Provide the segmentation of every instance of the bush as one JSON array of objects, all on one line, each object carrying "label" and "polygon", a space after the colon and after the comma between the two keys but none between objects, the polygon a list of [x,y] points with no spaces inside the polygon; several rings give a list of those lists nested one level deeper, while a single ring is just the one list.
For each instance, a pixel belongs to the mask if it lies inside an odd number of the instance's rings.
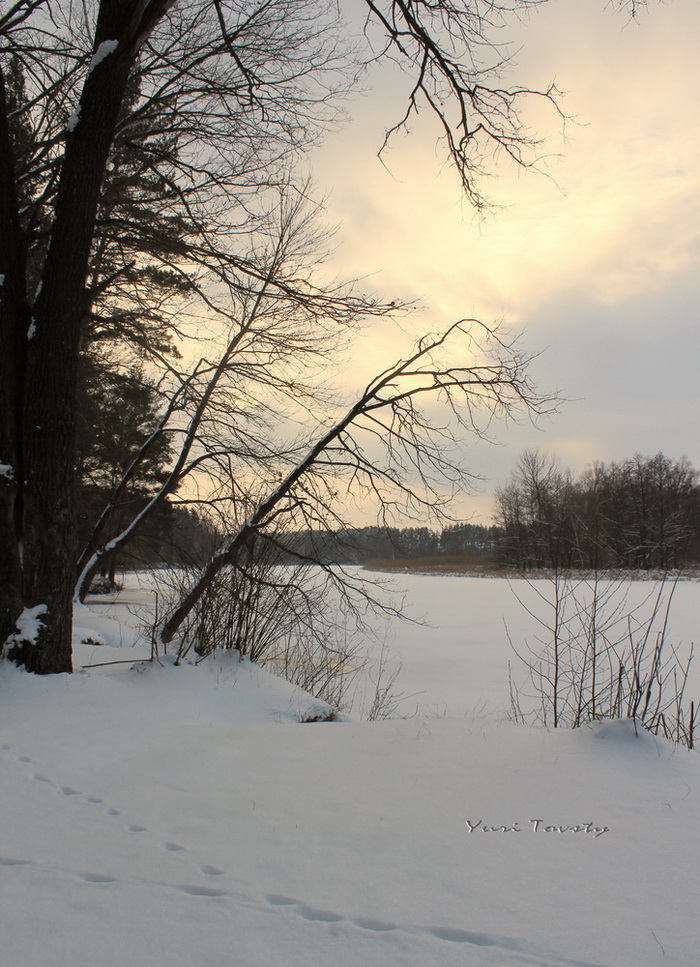
[{"label": "bush", "polygon": [[684,698],[693,655],[692,645],[684,656],[668,640],[668,622],[677,578],[672,582],[662,579],[639,606],[628,605],[629,579],[604,580],[596,573],[581,579],[555,571],[551,577],[551,596],[546,596],[536,589],[540,599],[547,602],[549,617],[543,618],[517,598],[546,634],[537,638],[537,646],[511,647],[527,671],[527,685],[516,685],[511,674],[511,712],[515,720],[559,727],[576,727],[595,720],[607,718],[631,718],[647,730],[693,749],[697,715],[696,703]]},{"label": "bush", "polygon": [[[362,619],[362,609],[374,608],[374,601],[361,597],[354,605],[348,580],[337,569],[306,563],[280,564],[276,547],[259,540],[243,565],[222,569],[194,608],[181,629],[176,654],[178,662],[193,654],[198,661],[218,650],[234,651],[292,682],[338,710],[350,705],[353,688],[368,665],[367,643],[372,633]],[[157,607],[151,639],[156,654],[158,614],[168,610],[168,601],[180,599],[197,570],[183,567],[157,570]],[[397,672],[390,672],[382,654],[376,674],[376,687],[369,718],[389,716],[396,700],[391,691]]]}]

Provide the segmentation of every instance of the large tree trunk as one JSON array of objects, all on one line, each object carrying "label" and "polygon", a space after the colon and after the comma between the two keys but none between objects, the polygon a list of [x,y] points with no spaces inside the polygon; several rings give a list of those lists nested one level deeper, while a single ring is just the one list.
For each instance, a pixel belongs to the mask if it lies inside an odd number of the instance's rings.
[{"label": "large tree trunk", "polygon": [[97,56],[86,78],[79,105],[69,123],[51,236],[33,316],[33,335],[28,344],[22,434],[24,468],[21,483],[23,499],[23,603],[26,608],[44,606],[38,633],[18,641],[10,655],[32,672],[51,673],[71,671],[72,602],[75,573],[74,485],[73,480],[77,367],[81,330],[85,304],[85,286],[100,191],[126,85],[140,44],[170,4],[168,0],[101,0],[93,45]]},{"label": "large tree trunk", "polygon": [[23,389],[26,359],[27,333],[31,322],[26,290],[25,248],[19,221],[12,146],[7,119],[7,106],[4,78],[0,67],[0,274],[2,281],[0,288],[0,576],[0,643],[4,642],[13,629],[22,608],[22,569],[19,549],[22,469],[21,436]]}]

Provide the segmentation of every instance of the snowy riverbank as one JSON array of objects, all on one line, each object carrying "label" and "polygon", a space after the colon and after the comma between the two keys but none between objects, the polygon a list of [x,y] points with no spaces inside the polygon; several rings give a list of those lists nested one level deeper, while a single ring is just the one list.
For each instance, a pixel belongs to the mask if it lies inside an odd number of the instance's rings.
[{"label": "snowy riverbank", "polygon": [[[145,967],[307,967],[328,962],[337,967],[507,967],[515,964],[542,967],[685,967],[695,961],[700,811],[700,757],[647,734],[635,735],[631,723],[601,723],[573,732],[520,727],[486,712],[437,718],[424,711],[407,720],[297,724],[310,702],[301,692],[249,665],[220,660],[178,668],[167,659],[162,666],[103,665],[72,676],[37,678],[5,666],[0,677],[3,844],[0,852],[3,922],[3,963],[9,967],[122,967],[126,962]],[[78,617],[83,626],[128,648],[133,642],[133,619],[110,625],[99,607]],[[444,627],[431,630],[431,651],[459,626],[470,641],[479,640],[482,603],[472,601],[470,625],[443,613]],[[484,693],[500,647],[492,643],[494,664],[485,669],[479,651],[468,654],[476,683],[468,702]],[[82,644],[76,658],[87,664],[140,653]],[[438,578],[429,591],[438,610],[454,593]],[[469,679],[469,667],[458,670],[456,646],[441,665]],[[418,677],[404,638],[403,670]],[[448,706],[452,692],[439,698],[435,678],[429,683],[436,701]],[[415,602],[418,577],[404,583]]]}]

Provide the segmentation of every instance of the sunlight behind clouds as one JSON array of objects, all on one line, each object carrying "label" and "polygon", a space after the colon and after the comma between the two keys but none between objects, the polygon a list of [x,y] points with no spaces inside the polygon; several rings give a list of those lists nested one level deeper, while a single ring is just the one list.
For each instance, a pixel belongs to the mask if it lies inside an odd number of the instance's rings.
[{"label": "sunlight behind clouds", "polygon": [[[536,100],[524,111],[534,137],[547,137],[540,149],[540,175],[499,160],[481,186],[494,207],[481,219],[466,205],[427,116],[412,122],[410,136],[398,135],[381,163],[376,156],[384,131],[400,113],[397,77],[374,76],[374,92],[357,101],[350,126],[333,137],[317,157],[317,178],[329,194],[329,218],[340,224],[335,264],[344,276],[367,276],[366,285],[386,298],[417,300],[425,306],[419,323],[429,329],[474,314],[488,321],[498,318],[526,331],[530,349],[549,348],[536,368],[543,389],[559,388],[574,400],[534,441],[579,469],[594,459],[620,459],[636,449],[699,461],[696,428],[699,408],[694,380],[676,378],[698,354],[697,306],[700,253],[700,129],[697,123],[699,6],[692,0],[650,5],[637,24],[597,0],[554,0],[537,9],[512,39],[518,48],[506,81],[545,89],[553,81],[563,93],[562,108],[572,119],[563,126],[555,111]],[[504,433],[505,447],[483,458],[486,475],[505,476],[522,446],[532,445],[532,431],[515,430]],[[668,359],[662,373],[655,370],[660,348],[672,335],[683,358],[678,369]],[[367,342],[363,369],[385,357],[387,338]]]},{"label": "sunlight behind clouds", "polygon": [[[375,158],[383,128],[399,110],[377,92],[359,102],[352,128],[340,133],[321,154],[321,179],[331,189],[330,213],[341,222],[341,258],[353,273],[377,272],[384,286],[397,286],[416,297],[442,302],[447,284],[452,299],[515,305],[523,299],[530,302],[544,287],[566,287],[587,276],[603,301],[621,299],[641,285],[660,285],[653,272],[665,273],[696,257],[699,138],[692,126],[696,98],[692,75],[697,75],[693,34],[684,28],[683,3],[659,9],[621,31],[620,19],[604,13],[577,23],[576,41],[557,39],[557,31],[576,8],[594,8],[590,0],[569,1],[545,7],[522,34],[522,52],[509,73],[529,79],[532,59],[538,60],[535,80],[544,86],[553,79],[565,92],[561,106],[575,119],[562,127],[553,109],[533,104],[530,124],[549,125],[539,173],[518,170],[503,160],[483,184],[495,207],[480,223],[461,197],[454,173],[444,164],[428,119],[412,123],[413,137],[399,137],[381,163]],[[657,25],[668,17],[678,29],[667,46],[659,39],[672,32]],[[593,64],[590,55],[596,42],[601,49]]]}]

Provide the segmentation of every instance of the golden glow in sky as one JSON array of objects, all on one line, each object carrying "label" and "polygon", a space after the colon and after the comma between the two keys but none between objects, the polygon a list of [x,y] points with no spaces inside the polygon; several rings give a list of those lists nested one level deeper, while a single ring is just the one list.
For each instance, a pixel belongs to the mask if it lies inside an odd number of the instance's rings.
[{"label": "golden glow in sky", "polygon": [[[601,0],[550,0],[512,33],[515,52],[507,79],[510,84],[546,88],[552,81],[563,93],[562,108],[572,119],[563,126],[555,111],[537,102],[524,112],[535,136],[544,138],[539,166],[544,174],[518,169],[502,158],[480,186],[495,207],[479,220],[462,197],[427,116],[413,124],[411,136],[398,135],[381,163],[375,156],[385,130],[402,113],[401,85],[394,76],[373,75],[373,89],[353,105],[351,123],[332,137],[317,155],[315,169],[319,187],[328,193],[328,218],[339,226],[334,264],[343,275],[367,277],[366,285],[386,298],[416,299],[424,305],[419,322],[430,330],[464,316],[504,320],[524,331],[527,348],[545,351],[533,373],[543,389],[560,389],[569,400],[559,415],[536,431],[527,425],[502,433],[503,448],[474,447],[474,470],[491,479],[473,509],[487,517],[493,481],[506,477],[521,448],[534,445],[557,455],[577,472],[594,459],[616,460],[638,451],[688,457],[699,467],[697,363],[700,356],[700,125],[697,118],[699,6],[695,0],[650,3],[635,24]],[[393,341],[383,329],[364,343],[366,365],[381,366]]]}]

